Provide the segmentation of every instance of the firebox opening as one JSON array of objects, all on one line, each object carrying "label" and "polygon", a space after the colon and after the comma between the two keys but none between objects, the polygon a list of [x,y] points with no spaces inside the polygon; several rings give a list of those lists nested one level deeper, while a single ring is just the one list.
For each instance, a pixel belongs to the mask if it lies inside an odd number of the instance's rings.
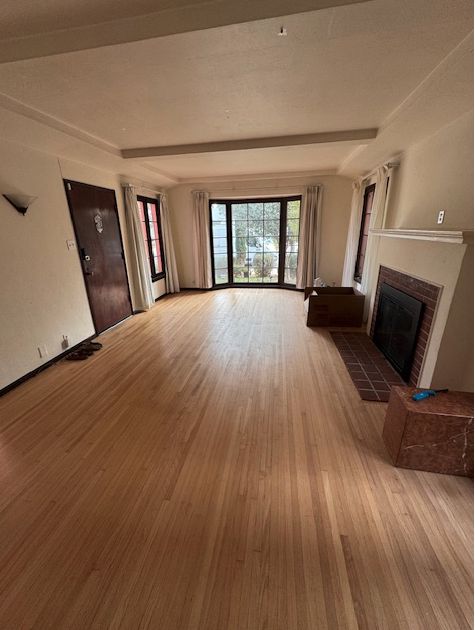
[{"label": "firebox opening", "polygon": [[375,328],[373,341],[391,363],[404,380],[408,383],[414,355],[417,337],[424,306],[422,302],[392,287],[385,283],[381,283],[379,303],[376,318]]}]

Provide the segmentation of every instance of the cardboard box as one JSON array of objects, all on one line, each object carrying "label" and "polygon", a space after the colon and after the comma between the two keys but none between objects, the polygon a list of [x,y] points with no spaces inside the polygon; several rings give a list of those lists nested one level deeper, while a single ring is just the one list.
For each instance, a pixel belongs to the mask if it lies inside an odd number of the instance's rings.
[{"label": "cardboard box", "polygon": [[306,287],[304,295],[304,304],[307,314],[307,326],[361,327],[362,323],[365,296],[359,292],[350,287]]}]

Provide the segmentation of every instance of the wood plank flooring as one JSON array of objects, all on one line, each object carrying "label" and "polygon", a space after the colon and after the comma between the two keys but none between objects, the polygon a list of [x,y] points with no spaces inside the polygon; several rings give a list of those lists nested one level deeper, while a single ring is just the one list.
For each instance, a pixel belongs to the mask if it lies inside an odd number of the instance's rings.
[{"label": "wood plank flooring", "polygon": [[148,313],[137,315],[101,336],[103,349],[84,362],[62,361],[0,398],[0,630],[452,630],[473,628],[473,483],[468,479],[393,468],[381,439],[386,404],[362,402],[326,329],[306,328],[300,293],[280,290],[236,289],[211,292],[186,292],[163,299]]}]

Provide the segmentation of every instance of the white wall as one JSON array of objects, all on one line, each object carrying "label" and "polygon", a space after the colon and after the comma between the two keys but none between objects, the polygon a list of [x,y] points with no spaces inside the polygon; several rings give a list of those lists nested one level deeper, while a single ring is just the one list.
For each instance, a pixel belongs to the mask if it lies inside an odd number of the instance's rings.
[{"label": "white wall", "polygon": [[322,246],[319,276],[330,286],[334,281],[339,286],[342,273],[352,194],[351,180],[343,177],[327,175],[313,178],[301,177],[253,181],[232,181],[207,184],[196,183],[176,186],[168,190],[172,227],[177,239],[175,243],[180,286],[184,288],[194,288],[195,284],[192,235],[192,215],[193,205],[192,190],[209,190],[212,197],[223,198],[284,195],[289,194],[302,194],[302,187],[318,184],[323,184],[322,221],[321,226]]}]

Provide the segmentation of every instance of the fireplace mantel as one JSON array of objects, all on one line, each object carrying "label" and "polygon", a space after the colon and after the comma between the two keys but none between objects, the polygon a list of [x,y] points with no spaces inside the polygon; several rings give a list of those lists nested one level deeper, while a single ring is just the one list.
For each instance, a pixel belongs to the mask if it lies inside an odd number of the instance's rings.
[{"label": "fireplace mantel", "polygon": [[405,229],[370,229],[371,234],[382,237],[399,238],[418,240],[449,243],[456,244],[474,244],[474,230],[459,230],[455,231],[431,230]]}]

